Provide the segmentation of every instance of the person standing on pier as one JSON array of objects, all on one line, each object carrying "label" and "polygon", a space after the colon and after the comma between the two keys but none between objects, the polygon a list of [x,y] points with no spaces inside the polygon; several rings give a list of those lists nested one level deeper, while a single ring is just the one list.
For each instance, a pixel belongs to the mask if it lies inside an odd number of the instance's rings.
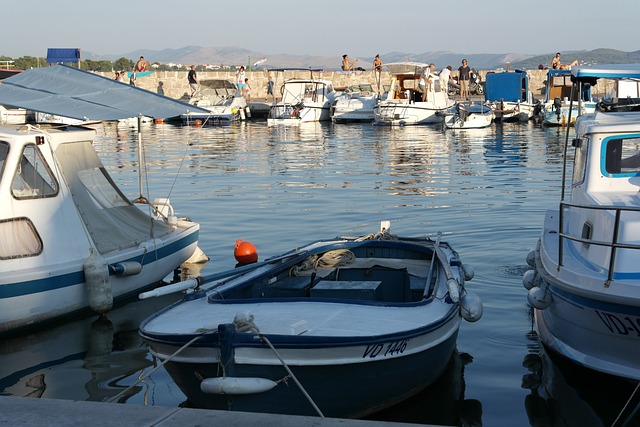
[{"label": "person standing on pier", "polygon": [[470,71],[470,67],[469,67],[466,59],[462,59],[462,65],[458,69],[458,80],[460,87],[460,100],[469,100],[469,91]]},{"label": "person standing on pier", "polygon": [[236,73],[236,81],[238,89],[243,96],[246,88],[245,78],[246,80],[246,75],[244,66],[240,66],[240,67]]},{"label": "person standing on pier", "polygon": [[197,76],[194,65],[191,65],[190,70],[188,73],[188,80],[191,91],[191,95],[190,95],[192,98],[198,93],[199,87]]}]

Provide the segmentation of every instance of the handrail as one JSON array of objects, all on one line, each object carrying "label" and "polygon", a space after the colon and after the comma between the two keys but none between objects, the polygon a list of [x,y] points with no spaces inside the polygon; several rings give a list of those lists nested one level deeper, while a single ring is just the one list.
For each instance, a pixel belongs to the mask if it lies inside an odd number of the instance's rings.
[{"label": "handrail", "polygon": [[[563,239],[567,239],[572,241],[600,246],[609,247],[611,251],[607,276],[605,287],[609,287],[613,278],[617,249],[631,249],[640,250],[640,244],[631,244],[618,242],[620,225],[621,213],[625,211],[634,212],[640,212],[640,207],[605,205],[585,205],[574,203],[561,201],[559,212],[559,228],[558,233],[559,237],[558,258],[558,271],[563,265],[563,253],[564,244]],[[573,236],[563,231],[564,223],[564,213],[567,208],[587,209],[611,211],[615,211],[615,220],[610,243],[608,242]]]}]

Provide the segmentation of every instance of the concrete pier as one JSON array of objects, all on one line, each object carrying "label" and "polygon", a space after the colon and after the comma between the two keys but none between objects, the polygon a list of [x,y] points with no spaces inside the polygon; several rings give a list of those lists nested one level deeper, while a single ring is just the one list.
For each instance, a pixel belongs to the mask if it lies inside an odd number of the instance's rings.
[{"label": "concrete pier", "polygon": [[326,418],[207,410],[93,402],[1,396],[0,401],[0,425],[16,427],[66,426],[73,427],[110,427],[116,425],[122,427],[168,427],[177,426],[181,427],[211,425],[230,427],[258,426],[263,427],[298,427],[303,426],[326,427],[408,427],[416,424]]}]

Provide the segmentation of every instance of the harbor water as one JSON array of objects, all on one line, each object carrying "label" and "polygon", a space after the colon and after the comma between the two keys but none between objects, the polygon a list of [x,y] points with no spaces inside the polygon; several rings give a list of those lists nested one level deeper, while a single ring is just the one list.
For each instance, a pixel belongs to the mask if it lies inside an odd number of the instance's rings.
[{"label": "harbor water", "polygon": [[[603,378],[548,357],[537,340],[521,277],[528,268],[525,258],[539,236],[547,206],[559,202],[562,174],[564,131],[559,128],[543,128],[532,123],[494,124],[485,129],[454,131],[435,126],[390,128],[363,124],[314,123],[295,127],[271,127],[257,121],[222,127],[182,127],[169,124],[143,124],[144,153],[143,186],[138,181],[137,130],[126,125],[100,124],[96,147],[109,173],[128,197],[169,198],[178,216],[186,216],[201,224],[200,247],[211,260],[183,271],[183,275],[208,274],[235,267],[233,253],[237,239],[254,243],[262,260],[315,240],[340,235],[362,235],[377,231],[381,220],[390,220],[392,233],[405,236],[434,235],[438,232],[459,252],[463,262],[474,268],[475,276],[466,286],[484,302],[484,316],[476,323],[462,322],[457,350],[446,373],[436,384],[409,400],[370,418],[428,424],[506,426],[583,425],[612,425],[633,389],[626,383]],[[3,338],[0,347],[0,392],[4,395],[178,407],[190,404],[137,334],[137,325],[146,317],[181,297],[171,296],[118,305],[104,320],[89,316],[42,327],[36,331]]]}]

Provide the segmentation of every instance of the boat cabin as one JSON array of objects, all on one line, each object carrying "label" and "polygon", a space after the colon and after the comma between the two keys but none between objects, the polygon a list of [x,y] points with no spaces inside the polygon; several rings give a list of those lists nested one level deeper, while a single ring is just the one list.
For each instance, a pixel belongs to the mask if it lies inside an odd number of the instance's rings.
[{"label": "boat cabin", "polygon": [[[420,80],[426,68],[428,68],[428,64],[408,62],[409,63],[391,63],[386,65],[392,76],[390,87],[391,88],[388,95],[387,100],[408,100],[409,103],[422,102],[422,88],[420,88]],[[444,93],[440,89],[440,82],[437,75],[431,74],[432,79],[431,86],[426,90],[433,95],[429,97],[428,102],[435,101],[446,105]]]},{"label": "boat cabin", "polygon": [[225,79],[207,79],[199,81],[200,87],[200,99],[197,103],[197,105],[204,106],[208,106],[223,105],[226,101],[236,97],[242,97],[235,84]]},{"label": "boat cabin", "polygon": [[580,101],[591,101],[591,94],[590,85],[586,84],[583,86],[581,91],[576,90],[572,100],[571,97],[572,87],[571,74],[571,70],[554,70],[552,69],[548,71],[546,86],[546,98],[545,102],[549,102],[558,99],[563,100],[567,102],[571,100],[575,102]]},{"label": "boat cabin", "polygon": [[303,102],[323,103],[335,93],[332,83],[328,81],[320,80],[303,80],[294,79],[285,82],[281,88],[282,99],[282,103],[294,105]]}]

